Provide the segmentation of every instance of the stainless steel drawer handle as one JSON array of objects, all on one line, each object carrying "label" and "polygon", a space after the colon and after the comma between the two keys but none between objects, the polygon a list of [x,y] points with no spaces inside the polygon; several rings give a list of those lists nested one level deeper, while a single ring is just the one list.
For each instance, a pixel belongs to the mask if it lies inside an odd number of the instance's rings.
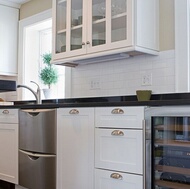
[{"label": "stainless steel drawer handle", "polygon": [[120,109],[121,108],[118,108],[114,109],[110,112],[113,114],[124,114],[124,110]]},{"label": "stainless steel drawer handle", "polygon": [[122,131],[118,130],[113,130],[115,131],[112,131],[111,135],[116,136],[124,136],[124,133]]},{"label": "stainless steel drawer handle", "polygon": [[3,112],[1,113],[5,114],[9,114],[9,111],[7,110],[3,110]]},{"label": "stainless steel drawer handle", "polygon": [[121,179],[123,179],[122,175],[121,175],[117,173],[113,173],[110,175],[110,178],[123,180]]},{"label": "stainless steel drawer handle", "polygon": [[73,109],[69,111],[69,114],[79,114],[79,111],[77,109]]}]

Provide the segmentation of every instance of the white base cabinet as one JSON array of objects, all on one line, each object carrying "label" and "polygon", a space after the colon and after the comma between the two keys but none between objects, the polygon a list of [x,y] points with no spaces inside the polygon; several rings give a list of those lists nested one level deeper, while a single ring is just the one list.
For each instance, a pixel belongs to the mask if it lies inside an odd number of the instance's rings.
[{"label": "white base cabinet", "polygon": [[143,126],[144,112],[144,107],[105,107],[101,108],[95,108],[95,189],[127,189],[125,188],[134,189],[143,189],[144,179],[145,178],[143,166],[144,160],[143,156],[144,142]]},{"label": "white base cabinet", "polygon": [[94,108],[79,108],[75,109],[69,108],[60,108],[57,112],[57,189],[93,189],[94,181],[93,183],[94,177]]},{"label": "white base cabinet", "polygon": [[4,109],[0,110],[0,180],[3,180],[12,183],[18,184],[18,110],[15,109],[3,110]]},{"label": "white base cabinet", "polygon": [[143,177],[140,175],[126,174],[128,173],[119,172],[104,170],[96,169],[95,172],[95,189],[143,189]]}]

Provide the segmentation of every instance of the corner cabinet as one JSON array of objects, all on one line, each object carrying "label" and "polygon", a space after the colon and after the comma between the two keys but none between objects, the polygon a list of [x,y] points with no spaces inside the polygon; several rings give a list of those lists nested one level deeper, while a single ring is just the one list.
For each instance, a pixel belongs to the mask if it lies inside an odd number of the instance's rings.
[{"label": "corner cabinet", "polygon": [[57,189],[66,189],[64,188],[73,189],[79,188],[82,189],[93,189],[94,181],[93,183],[94,177],[94,108],[61,108],[57,110]]},{"label": "corner cabinet", "polygon": [[18,27],[19,13],[19,9],[6,6],[2,5],[0,5],[0,14],[1,12],[0,21],[0,63],[1,61],[0,68],[0,75],[5,75],[16,76],[17,74],[17,54],[18,44],[17,40],[18,38]]},{"label": "corner cabinet", "polygon": [[16,109],[1,109],[0,112],[0,180],[3,180],[11,183],[18,184],[18,110]]},{"label": "corner cabinet", "polygon": [[116,58],[122,57],[127,57],[126,52],[130,55],[135,55],[143,53],[157,54],[159,49],[159,25],[158,27],[159,19],[159,0],[53,0],[53,44],[52,57],[53,63],[62,64],[69,62],[80,63],[80,59],[84,63],[88,59],[107,56],[112,55],[112,60],[114,54]]}]

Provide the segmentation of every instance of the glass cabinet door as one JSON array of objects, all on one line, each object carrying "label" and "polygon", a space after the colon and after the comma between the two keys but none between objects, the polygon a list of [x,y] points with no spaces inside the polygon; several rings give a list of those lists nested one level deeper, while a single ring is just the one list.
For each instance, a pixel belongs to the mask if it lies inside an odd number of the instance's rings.
[{"label": "glass cabinet door", "polygon": [[82,30],[83,20],[83,0],[71,0],[71,27],[70,36],[70,51],[73,51],[78,49],[82,49],[82,36],[83,28]]},{"label": "glass cabinet door", "polygon": [[66,52],[66,39],[68,35],[68,33],[66,29],[67,23],[67,4],[68,4],[67,0],[55,0],[57,1],[56,6],[56,24],[55,22],[56,28],[56,32],[55,47],[55,51],[56,55],[58,53]]},{"label": "glass cabinet door", "polygon": [[89,43],[88,50],[91,51],[99,51],[112,49],[121,47],[125,47],[132,44],[132,12],[133,4],[132,0],[91,0],[90,16],[91,22],[89,22],[89,27],[91,24],[91,28],[89,28],[89,35],[88,40],[89,38],[88,45]]},{"label": "glass cabinet door", "polygon": [[92,46],[98,46],[106,43],[106,0],[92,0]]},{"label": "glass cabinet door", "polygon": [[54,5],[56,10],[54,14],[55,14],[56,19],[54,20],[55,36],[54,42],[55,56],[60,57],[68,57],[75,56],[79,54],[82,54],[86,52],[85,48],[83,48],[85,39],[84,28],[84,4],[85,4],[84,0],[53,0],[57,2],[55,3],[54,1]]},{"label": "glass cabinet door", "polygon": [[111,42],[113,42],[125,40],[127,39],[127,0],[111,0]]},{"label": "glass cabinet door", "polygon": [[153,184],[153,188],[158,189],[186,189],[190,188],[190,117],[152,117],[153,137],[152,149],[153,153],[153,168],[152,172]]}]

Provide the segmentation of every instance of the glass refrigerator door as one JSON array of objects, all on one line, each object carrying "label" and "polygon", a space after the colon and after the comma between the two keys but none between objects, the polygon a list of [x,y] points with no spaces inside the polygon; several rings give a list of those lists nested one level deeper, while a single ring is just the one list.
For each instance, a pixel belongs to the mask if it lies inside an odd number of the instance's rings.
[{"label": "glass refrigerator door", "polygon": [[153,185],[152,188],[159,189],[190,189],[190,117],[152,117],[152,123],[153,133],[152,131],[153,136],[152,151],[153,155],[152,162],[153,167],[152,172]]}]

